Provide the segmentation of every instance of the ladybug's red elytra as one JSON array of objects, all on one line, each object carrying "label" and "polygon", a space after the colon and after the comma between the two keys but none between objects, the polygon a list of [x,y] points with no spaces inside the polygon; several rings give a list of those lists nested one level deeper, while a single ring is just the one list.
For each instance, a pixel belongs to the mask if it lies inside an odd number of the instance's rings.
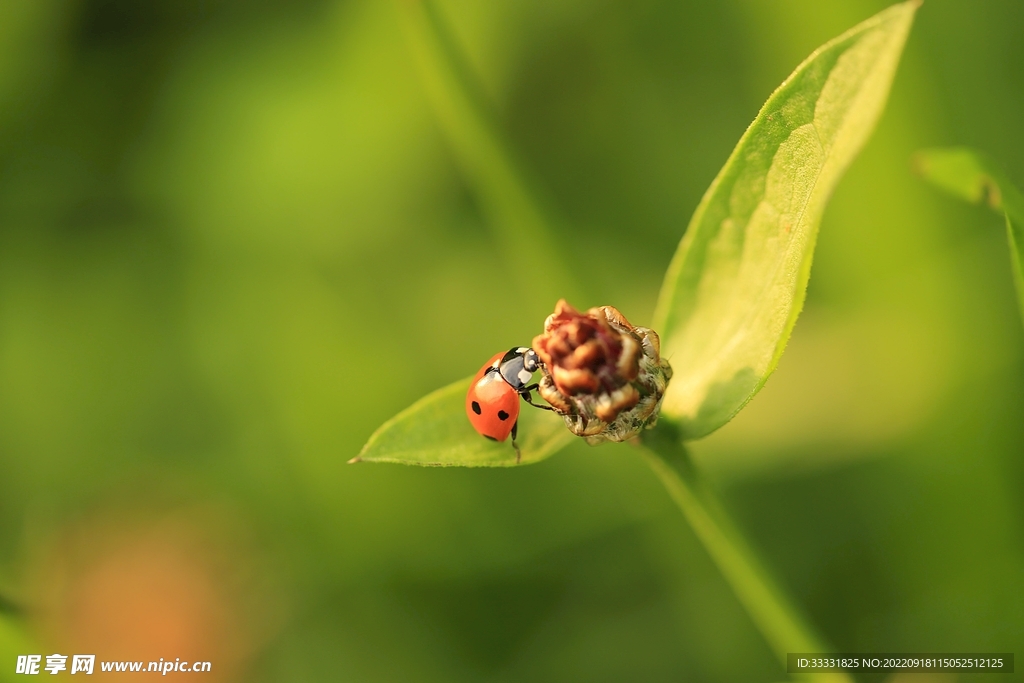
[{"label": "ladybug's red elytra", "polygon": [[520,395],[532,406],[552,411],[550,407],[533,403],[530,391],[538,389],[538,384],[528,384],[541,362],[533,349],[526,347],[515,347],[506,352],[497,354],[481,368],[473,379],[466,397],[466,412],[471,423],[478,433],[491,440],[503,442],[511,435],[518,462],[520,457],[519,449],[515,442],[520,409],[519,400]]}]

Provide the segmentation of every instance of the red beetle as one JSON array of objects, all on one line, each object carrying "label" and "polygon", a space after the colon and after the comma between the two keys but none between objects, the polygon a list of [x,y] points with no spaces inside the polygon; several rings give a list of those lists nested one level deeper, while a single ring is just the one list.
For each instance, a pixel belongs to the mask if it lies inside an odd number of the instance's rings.
[{"label": "red beetle", "polygon": [[477,432],[489,439],[502,442],[511,434],[518,461],[520,456],[518,447],[515,442],[520,409],[519,396],[535,407],[548,410],[553,408],[533,403],[530,391],[538,389],[538,384],[528,384],[541,362],[533,349],[526,347],[515,347],[504,353],[497,354],[481,368],[472,381],[466,399],[467,416]]}]

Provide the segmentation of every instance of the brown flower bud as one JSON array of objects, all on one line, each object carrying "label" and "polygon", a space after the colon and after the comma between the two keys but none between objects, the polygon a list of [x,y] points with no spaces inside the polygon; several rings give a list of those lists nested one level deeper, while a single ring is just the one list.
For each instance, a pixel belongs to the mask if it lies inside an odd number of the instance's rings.
[{"label": "brown flower bud", "polygon": [[672,373],[670,365],[660,357],[660,343],[657,333],[647,328],[632,326],[618,310],[610,306],[591,308],[584,315],[560,299],[553,314],[545,320],[544,333],[533,340],[532,346],[543,363],[538,393],[562,416],[569,430],[593,444],[605,441],[624,441],[655,424],[663,395]]}]

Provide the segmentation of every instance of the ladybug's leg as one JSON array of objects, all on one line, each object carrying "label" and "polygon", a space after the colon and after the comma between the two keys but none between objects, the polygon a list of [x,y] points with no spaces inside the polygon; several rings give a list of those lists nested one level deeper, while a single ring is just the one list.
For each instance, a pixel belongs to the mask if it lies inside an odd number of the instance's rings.
[{"label": "ladybug's leg", "polygon": [[554,409],[549,406],[533,403],[530,391],[540,388],[538,384],[534,384],[518,390],[520,394],[527,403],[534,407],[546,410],[553,411]]},{"label": "ladybug's leg", "polygon": [[550,411],[552,411],[555,409],[550,406],[538,404],[532,402],[532,398],[529,392],[523,394],[524,400],[529,404],[534,407]]},{"label": "ladybug's leg", "polygon": [[511,436],[513,448],[515,449],[516,455],[516,463],[519,464],[521,457],[521,452],[516,442],[518,423],[518,419],[514,424],[511,431]]}]

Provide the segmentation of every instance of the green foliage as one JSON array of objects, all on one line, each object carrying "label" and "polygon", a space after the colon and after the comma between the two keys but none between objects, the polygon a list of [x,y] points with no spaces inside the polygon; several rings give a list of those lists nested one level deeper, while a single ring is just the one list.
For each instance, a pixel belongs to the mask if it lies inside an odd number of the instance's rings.
[{"label": "green foliage", "polygon": [[671,360],[675,373],[664,400],[663,414],[679,422],[685,439],[701,437],[723,426],[758,392],[777,365],[804,301],[818,227],[828,200],[839,179],[868,138],[884,106],[918,1],[911,1],[887,9],[816,50],[770,97],[701,201],[671,265],[660,296],[654,326],[662,334],[664,355]]},{"label": "green foliage", "polygon": [[966,201],[973,203],[986,203],[995,210],[1004,213],[1011,263],[1021,316],[1024,321],[1024,242],[1024,195],[1008,180],[1003,172],[984,153],[966,148],[941,148],[920,151],[915,158],[915,168],[927,179],[940,188]]},{"label": "green foliage", "polygon": [[[654,328],[662,334],[664,355],[670,359],[676,372],[666,395],[662,413],[680,424],[683,438],[702,437],[726,423],[759,390],[777,363],[803,303],[817,230],[828,199],[841,175],[864,144],[882,111],[919,0],[911,0],[884,11],[819,48],[774,92],[744,135],[700,204],[664,280]],[[465,418],[463,396],[469,381],[463,380],[431,394],[376,430],[357,460],[428,465],[500,466],[516,464],[510,449],[479,439]],[[523,465],[546,457],[568,442],[557,420],[523,411]]]},{"label": "green foliage", "polygon": [[[477,177],[470,177],[448,129],[425,94],[399,13],[418,2],[155,0],[144,2],[7,0],[0,40],[0,594],[26,606],[21,617],[0,616],[0,680],[14,679],[14,654],[60,652],[76,633],[136,642],[143,620],[159,628],[182,614],[151,608],[134,620],[117,608],[184,594],[186,614],[212,607],[233,657],[216,655],[213,630],[203,648],[241,678],[271,681],[782,681],[786,675],[720,567],[726,548],[690,530],[637,447],[573,447],[539,466],[515,469],[345,466],[380,424],[431,391],[470,373],[505,344],[527,342],[564,289],[550,272],[513,281],[534,250],[507,252]],[[967,140],[1023,172],[1024,2],[995,0],[983,3],[926,2],[882,122],[831,198],[814,254],[814,281],[780,370],[735,420],[687,449],[780,587],[835,646],[873,652],[910,642],[939,648],[1024,643],[1021,551],[1020,453],[1024,437],[1024,330],[1011,314],[1002,236],[963,227],[972,207],[951,202],[907,171],[911,154],[940,140]],[[679,3],[421,0],[441,9],[526,180],[557,208],[547,253],[567,261],[584,294],[574,305],[615,304],[636,324],[651,326],[658,286],[695,206],[769,93],[817,46],[898,0]],[[165,548],[167,522],[214,553],[208,568],[227,572],[222,592],[168,590],[140,575],[135,549]],[[131,532],[124,553],[103,542],[108,521]],[[96,563],[72,561],[68,539],[97,550]],[[188,581],[178,562],[147,563],[169,580]],[[95,581],[104,565],[139,580]],[[114,658],[119,648],[97,643],[97,657]],[[492,303],[511,295],[516,315]],[[168,655],[160,641],[145,656]]]}]

